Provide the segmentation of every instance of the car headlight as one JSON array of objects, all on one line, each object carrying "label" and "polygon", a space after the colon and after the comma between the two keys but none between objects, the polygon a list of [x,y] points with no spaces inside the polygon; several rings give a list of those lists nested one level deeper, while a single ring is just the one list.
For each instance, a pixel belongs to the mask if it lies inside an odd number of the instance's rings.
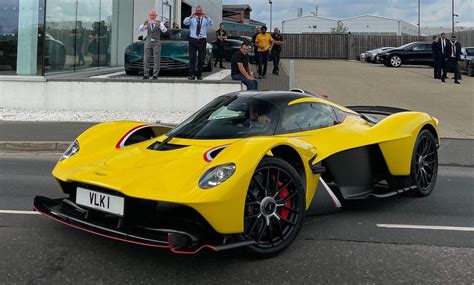
[{"label": "car headlight", "polygon": [[67,159],[76,154],[80,150],[79,143],[76,139],[66,150],[62,156],[61,155],[60,161],[62,161]]},{"label": "car headlight", "polygon": [[138,51],[133,47],[129,47],[125,50],[125,54],[132,55],[138,55]]},{"label": "car headlight", "polygon": [[214,187],[224,182],[234,174],[237,166],[233,163],[227,163],[208,169],[201,178],[199,182],[199,187],[203,189],[209,189]]}]

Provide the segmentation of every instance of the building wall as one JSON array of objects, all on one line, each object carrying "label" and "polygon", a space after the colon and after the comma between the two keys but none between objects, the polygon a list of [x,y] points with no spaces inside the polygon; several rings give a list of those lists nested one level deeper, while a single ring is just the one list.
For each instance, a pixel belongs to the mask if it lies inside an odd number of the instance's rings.
[{"label": "building wall", "polygon": [[298,18],[289,19],[282,22],[282,33],[327,33],[331,32],[331,28],[335,28],[337,25],[337,20],[323,18],[315,16],[306,16]]},{"label": "building wall", "polygon": [[224,26],[225,24],[225,29],[226,31],[231,33],[240,32],[254,32],[256,27],[256,25],[245,24],[233,22],[231,21],[223,20]]}]

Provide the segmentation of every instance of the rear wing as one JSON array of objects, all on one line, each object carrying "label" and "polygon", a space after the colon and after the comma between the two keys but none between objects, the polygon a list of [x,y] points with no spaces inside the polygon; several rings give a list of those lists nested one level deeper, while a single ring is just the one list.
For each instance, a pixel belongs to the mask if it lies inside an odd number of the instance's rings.
[{"label": "rear wing", "polygon": [[360,114],[366,120],[371,123],[376,124],[380,121],[376,118],[372,116],[366,116],[366,114],[371,115],[378,115],[389,116],[396,113],[405,112],[409,112],[410,110],[405,109],[401,108],[384,106],[347,106],[345,107],[349,109]]}]

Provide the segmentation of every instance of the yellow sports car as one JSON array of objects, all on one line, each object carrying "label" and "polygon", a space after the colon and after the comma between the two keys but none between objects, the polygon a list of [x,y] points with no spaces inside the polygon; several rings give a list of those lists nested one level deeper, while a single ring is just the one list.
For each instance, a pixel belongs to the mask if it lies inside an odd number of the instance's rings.
[{"label": "yellow sports car", "polygon": [[404,192],[419,196],[429,195],[435,186],[438,166],[438,121],[429,114],[388,107],[343,107],[308,92],[296,90],[285,92],[237,92],[218,97],[175,128],[144,123],[123,121],[98,124],[81,134],[63,154],[52,173],[66,197],[58,199],[36,197],[34,203],[35,210],[59,222],[94,234],[141,245],[167,248],[176,253],[192,254],[206,248],[216,251],[241,247],[251,254],[263,257],[275,255],[289,246],[298,235],[304,216],[338,210],[344,200],[389,196]]}]

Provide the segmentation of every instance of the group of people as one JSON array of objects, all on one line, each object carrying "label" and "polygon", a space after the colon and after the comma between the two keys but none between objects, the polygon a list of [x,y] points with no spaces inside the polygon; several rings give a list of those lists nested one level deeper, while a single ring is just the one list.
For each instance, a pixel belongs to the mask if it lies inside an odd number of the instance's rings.
[{"label": "group of people", "polygon": [[445,82],[447,78],[447,74],[451,69],[454,74],[454,84],[460,84],[459,80],[461,80],[461,74],[459,64],[461,57],[461,44],[457,40],[455,35],[451,35],[451,40],[447,39],[445,33],[443,33],[439,36],[433,36],[432,49],[433,53],[434,65],[434,78],[439,79],[443,82]]},{"label": "group of people", "polygon": [[[207,27],[211,26],[213,22],[203,10],[202,6],[197,6],[194,12],[188,17],[184,19],[183,24],[190,27],[189,48],[190,61],[189,62],[189,75],[188,79],[193,80],[197,79],[202,81],[202,72],[205,56],[207,40]],[[170,27],[169,22],[164,23],[157,19],[158,15],[156,10],[154,9],[150,11],[149,16],[139,28],[140,32],[147,32],[147,36],[144,45],[144,74],[143,79],[149,79],[150,61],[153,54],[153,72],[152,79],[157,79],[160,71],[161,47],[161,40],[162,34],[166,33]],[[173,28],[179,27],[177,23],[173,23]]]},{"label": "group of people", "polygon": [[[279,75],[279,71],[280,55],[284,41],[279,29],[275,28],[273,34],[267,33],[267,29],[267,26],[257,27],[256,32],[252,38],[254,53],[257,64],[257,79],[266,78],[267,68],[269,56],[271,54],[273,62],[273,74]],[[250,44],[244,42],[236,53],[232,56],[231,63],[231,75],[232,79],[242,81],[247,88],[247,90],[258,90],[258,82],[254,75],[250,63],[249,53]]]},{"label": "group of people", "polygon": [[[213,25],[213,21],[205,12],[201,6],[197,6],[193,13],[184,19],[183,24],[189,27],[190,32],[189,43],[189,80],[202,80],[202,72],[206,53],[207,35],[207,28]],[[257,63],[258,80],[266,77],[268,60],[271,53],[273,61],[273,74],[278,75],[279,73],[280,54],[284,41],[279,29],[275,28],[273,34],[267,33],[267,26],[257,27],[256,34],[252,37],[254,52]],[[150,60],[152,55],[154,61],[152,78],[157,80],[160,69],[161,45],[161,34],[166,32],[170,28],[169,23],[164,23],[157,20],[158,12],[154,9],[150,11],[149,16],[139,28],[140,32],[147,32],[147,36],[144,44],[144,74],[143,79],[149,79]],[[253,74],[248,53],[251,43],[244,42],[236,53],[232,56],[231,63],[231,76],[233,80],[240,80],[245,84],[248,90],[254,90],[258,89],[258,82]],[[227,38],[227,33],[222,22],[216,32],[216,42],[218,50],[214,65],[224,68],[222,61],[223,59],[224,43]]]}]

